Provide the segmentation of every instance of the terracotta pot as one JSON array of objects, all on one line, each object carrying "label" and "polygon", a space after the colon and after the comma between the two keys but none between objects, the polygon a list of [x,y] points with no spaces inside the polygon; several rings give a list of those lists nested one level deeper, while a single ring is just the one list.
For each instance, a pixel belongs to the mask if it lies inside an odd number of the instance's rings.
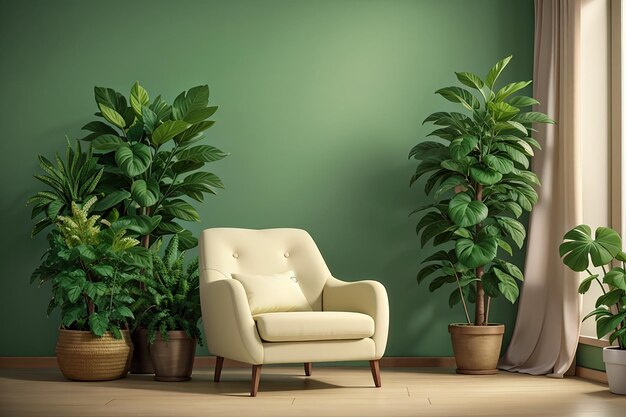
[{"label": "terracotta pot", "polygon": [[123,339],[115,339],[111,333],[107,332],[101,337],[94,336],[92,332],[60,329],[56,347],[57,362],[61,371],[66,378],[81,381],[97,381],[118,379],[126,376],[129,369],[133,351],[133,346],[129,331],[122,330]]},{"label": "terracotta pot", "polygon": [[610,391],[615,394],[626,395],[626,350],[621,350],[617,347],[605,347],[603,350],[603,359],[605,364],[608,382]]},{"label": "terracotta pot", "polygon": [[151,358],[148,343],[148,331],[144,328],[137,328],[132,334],[132,339],[134,346],[134,351],[131,364],[130,371],[133,374],[154,374],[154,369]]},{"label": "terracotta pot", "polygon": [[149,346],[151,357],[155,372],[155,381],[173,382],[186,381],[191,379],[196,347],[197,342],[195,338],[191,338],[183,331],[168,331],[168,342],[163,341],[160,333],[157,333],[155,342]]},{"label": "terracotta pot", "polygon": [[497,367],[502,341],[505,326],[500,324],[493,324],[482,326],[478,326],[463,324],[451,324],[448,329],[451,336],[453,349],[457,366],[457,373],[463,374],[478,375],[495,374],[498,372]]}]

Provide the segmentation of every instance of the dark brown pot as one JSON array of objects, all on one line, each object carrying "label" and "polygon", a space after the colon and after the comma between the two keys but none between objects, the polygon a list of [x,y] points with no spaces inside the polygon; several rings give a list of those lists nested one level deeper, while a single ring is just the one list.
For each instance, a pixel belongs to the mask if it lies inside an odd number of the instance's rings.
[{"label": "dark brown pot", "polygon": [[457,373],[463,374],[478,375],[495,374],[498,372],[497,367],[505,326],[500,324],[493,324],[482,326],[478,326],[463,324],[451,324],[448,329],[451,336],[453,349],[457,367]]},{"label": "dark brown pot", "polygon": [[132,339],[134,346],[134,351],[131,364],[130,371],[133,374],[154,374],[154,369],[150,354],[148,343],[148,331],[144,328],[137,328],[132,334]]},{"label": "dark brown pot", "polygon": [[160,333],[157,333],[155,343],[149,346],[150,353],[155,372],[155,381],[173,382],[186,381],[191,379],[196,347],[197,342],[195,338],[191,338],[183,331],[168,331],[168,342],[163,341]]},{"label": "dark brown pot", "polygon": [[133,345],[128,330],[122,330],[122,339],[115,339],[109,331],[101,337],[94,336],[90,331],[83,331],[60,329],[56,347],[57,362],[61,371],[66,378],[81,381],[98,381],[118,379],[127,376],[130,364],[130,359],[133,353]]}]

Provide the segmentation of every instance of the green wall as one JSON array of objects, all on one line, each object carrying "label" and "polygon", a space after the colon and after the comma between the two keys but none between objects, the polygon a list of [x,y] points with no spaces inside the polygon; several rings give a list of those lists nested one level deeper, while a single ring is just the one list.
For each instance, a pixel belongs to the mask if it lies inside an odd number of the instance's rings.
[{"label": "green wall", "polygon": [[[220,106],[215,127],[208,131],[211,143],[231,153],[230,157],[209,167],[224,180],[228,189],[199,208],[203,223],[191,226],[194,232],[213,226],[306,228],[313,235],[334,274],[345,279],[376,278],[387,286],[391,307],[391,327],[387,356],[442,356],[451,354],[446,324],[462,320],[461,309],[449,310],[446,291],[432,295],[414,282],[419,262],[429,251],[420,250],[413,230],[417,219],[406,217],[413,208],[429,200],[418,187],[409,190],[408,182],[416,163],[406,160],[409,149],[428,132],[420,123],[427,114],[447,107],[433,92],[454,80],[453,71],[466,70],[484,74],[494,62],[512,53],[515,57],[507,78],[530,79],[532,72],[533,8],[532,0],[414,1],[106,1],[0,1],[1,140],[0,165],[2,175],[0,313],[3,335],[0,339],[0,356],[53,355],[59,316],[45,317],[49,289],[29,285],[29,277],[45,248],[44,236],[30,240],[31,221],[24,201],[41,186],[31,176],[37,171],[36,154],[49,155],[64,148],[64,135],[75,138],[96,109],[92,95],[93,85],[108,86],[126,92],[137,79],[153,94],[162,93],[170,100],[181,90],[207,82],[211,88],[212,102]],[[516,308],[498,299],[492,317],[512,329]]]},{"label": "green wall", "polygon": [[576,354],[576,365],[582,367],[589,368],[601,371],[606,371],[604,360],[603,362],[603,349],[600,347],[582,344],[578,343],[578,348]]}]

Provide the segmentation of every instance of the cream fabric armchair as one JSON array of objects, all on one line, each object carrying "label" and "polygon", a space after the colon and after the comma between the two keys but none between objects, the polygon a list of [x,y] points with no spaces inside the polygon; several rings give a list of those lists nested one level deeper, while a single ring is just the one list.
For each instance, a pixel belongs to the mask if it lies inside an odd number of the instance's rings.
[{"label": "cream fabric armchair", "polygon": [[[304,363],[305,375],[311,375],[311,362],[368,360],[370,364],[375,385],[381,387],[379,361],[385,351],[388,333],[389,313],[387,294],[383,285],[375,281],[344,282],[332,276],[311,236],[302,229],[275,229],[257,230],[230,228],[215,228],[202,231],[199,243],[201,281],[200,290],[203,322],[208,348],[217,357],[214,381],[219,382],[224,358],[252,364],[251,396],[257,396],[261,366],[265,364],[288,363]],[[313,311],[275,312],[252,315],[246,292],[242,283],[232,278],[232,274],[271,275],[293,270],[301,290]]]}]

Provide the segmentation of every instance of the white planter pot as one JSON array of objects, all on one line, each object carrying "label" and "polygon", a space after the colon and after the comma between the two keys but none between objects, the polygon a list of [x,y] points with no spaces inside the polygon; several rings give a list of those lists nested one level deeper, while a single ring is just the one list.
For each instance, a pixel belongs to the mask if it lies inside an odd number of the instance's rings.
[{"label": "white planter pot", "polygon": [[610,392],[615,394],[626,395],[626,350],[620,350],[616,347],[605,347],[603,350],[603,359],[605,363]]}]

